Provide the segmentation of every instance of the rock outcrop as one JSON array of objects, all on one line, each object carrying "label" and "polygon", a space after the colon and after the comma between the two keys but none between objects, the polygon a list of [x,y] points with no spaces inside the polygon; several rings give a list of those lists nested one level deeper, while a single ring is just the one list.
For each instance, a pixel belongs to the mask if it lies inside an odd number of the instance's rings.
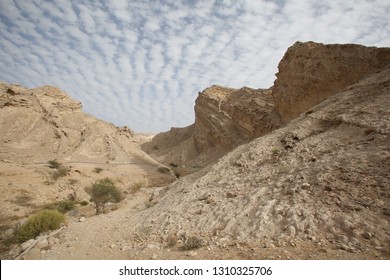
[{"label": "rock outcrop", "polygon": [[194,137],[196,148],[199,153],[206,153],[213,149],[222,149],[228,151],[238,146],[262,135],[268,133],[278,127],[278,119],[273,117],[271,113],[274,107],[271,94],[271,90],[253,89],[245,87],[238,90],[219,86],[211,86],[200,93],[195,102],[195,122]]},{"label": "rock outcrop", "polygon": [[330,96],[351,85],[356,83],[366,76],[382,70],[390,64],[390,48],[386,48],[366,47],[361,45],[351,44],[332,44],[328,45],[312,42],[303,43],[298,42],[289,48],[280,62],[278,67],[279,71],[273,87],[273,96],[276,110],[280,115],[283,121],[287,122],[293,119]]},{"label": "rock outcrop", "polygon": [[210,162],[217,159],[239,145],[247,142],[255,138],[270,132],[279,126],[280,122],[278,115],[273,113],[274,106],[271,94],[272,90],[253,89],[246,87],[239,89],[228,88],[214,85],[201,92],[195,102],[195,123],[189,127],[183,128],[173,128],[168,132],[164,132],[157,135],[149,142],[142,145],[142,149],[164,164],[173,163],[188,165],[205,165]]}]

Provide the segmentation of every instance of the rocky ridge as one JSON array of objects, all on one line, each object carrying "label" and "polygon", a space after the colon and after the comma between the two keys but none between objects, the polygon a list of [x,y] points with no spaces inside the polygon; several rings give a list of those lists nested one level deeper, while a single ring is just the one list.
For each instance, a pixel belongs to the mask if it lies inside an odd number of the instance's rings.
[{"label": "rocky ridge", "polygon": [[[142,149],[160,161],[166,164],[172,162],[182,165],[199,165],[204,166],[244,143],[273,131],[297,117],[330,96],[370,75],[386,68],[390,62],[390,53],[389,48],[366,47],[354,44],[332,44],[328,45],[312,42],[297,42],[288,49],[278,66],[279,70],[273,87],[269,89],[251,89],[246,87],[235,89],[218,86],[212,86],[201,92],[195,102],[195,122],[192,126],[185,128],[177,128],[157,135],[148,143],[142,144]],[[187,137],[178,137],[179,133]]]},{"label": "rocky ridge", "polygon": [[274,83],[273,92],[273,97],[275,104],[275,109],[280,115],[283,121],[287,122],[297,117],[328,97],[372,74],[384,69],[390,64],[390,52],[389,48],[366,47],[361,45],[353,44],[324,44],[312,42],[297,42],[288,49],[279,64],[278,69],[277,78]]}]

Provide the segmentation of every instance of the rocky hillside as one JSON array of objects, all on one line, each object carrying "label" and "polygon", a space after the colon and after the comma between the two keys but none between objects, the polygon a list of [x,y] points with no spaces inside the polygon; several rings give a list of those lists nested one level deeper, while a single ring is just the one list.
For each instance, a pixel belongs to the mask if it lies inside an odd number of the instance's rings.
[{"label": "rocky hillside", "polygon": [[242,246],[255,243],[266,248],[272,246],[293,247],[302,242],[310,242],[322,250],[337,248],[351,252],[363,252],[390,257],[390,115],[390,68],[371,75],[359,82],[338,92],[287,125],[237,148],[219,160],[210,170],[188,176],[163,189],[153,198],[154,206],[138,214],[134,221],[144,221],[138,226],[152,230],[151,239],[169,241],[172,235],[185,240],[194,240],[218,246]]},{"label": "rocky hillside", "polygon": [[[131,130],[126,127],[119,128],[109,123],[97,119],[83,112],[81,104],[71,99],[67,94],[56,88],[48,86],[31,89],[16,85],[0,83],[0,190],[2,194],[0,201],[0,228],[12,228],[16,222],[46,203],[67,199],[71,195],[76,195],[78,200],[89,200],[89,196],[85,193],[84,188],[100,178],[110,177],[125,191],[137,183],[153,186],[163,185],[171,182],[174,178],[173,174],[164,174],[159,171],[169,172],[168,168],[161,169],[161,165],[141,150]],[[62,165],[62,170],[55,170],[47,163],[54,160]],[[1,233],[0,238],[4,237]]]},{"label": "rocky hillside", "polygon": [[244,87],[239,90],[217,86],[210,87],[201,92],[195,102],[195,124],[186,128],[176,128],[158,135],[149,142],[142,145],[142,149],[161,162],[168,164],[172,162],[179,165],[204,165],[217,159],[239,145],[266,134],[297,117],[328,97],[372,74],[382,70],[390,64],[390,49],[386,48],[367,47],[353,44],[341,45],[337,44],[327,45],[311,42],[304,43],[298,42],[289,48],[279,64],[279,71],[273,87],[267,90],[255,89]]},{"label": "rocky hillside", "polygon": [[63,92],[53,87],[47,86],[34,89],[29,89],[14,85],[0,84],[0,117],[2,121],[0,125],[1,132],[0,139],[0,150],[2,162],[23,163],[35,163],[55,159],[67,161],[73,161],[130,162],[143,158],[148,161],[140,150],[131,130],[126,127],[118,128],[113,125],[97,119],[83,112],[81,104],[73,100]]}]

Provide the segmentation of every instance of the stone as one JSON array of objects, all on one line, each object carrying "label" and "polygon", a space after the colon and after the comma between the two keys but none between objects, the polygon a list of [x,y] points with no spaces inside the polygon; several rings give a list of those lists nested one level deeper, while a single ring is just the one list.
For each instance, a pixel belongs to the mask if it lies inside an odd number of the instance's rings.
[{"label": "stone", "polygon": [[35,240],[33,239],[31,239],[21,244],[20,247],[21,250],[24,251],[28,248],[33,244]]},{"label": "stone", "polygon": [[186,231],[181,229],[181,230],[178,231],[176,235],[177,237],[177,238],[181,239],[185,239],[186,235]]},{"label": "stone", "polygon": [[80,218],[79,221],[80,222],[84,222],[86,219],[84,216]]},{"label": "stone", "polygon": [[152,250],[158,250],[159,248],[160,247],[156,244],[151,243],[147,245],[147,249]]},{"label": "stone", "polygon": [[195,251],[191,251],[187,253],[187,257],[188,256],[192,257],[197,256],[198,253]]},{"label": "stone", "polygon": [[288,236],[295,236],[296,234],[296,228],[292,225],[291,225],[287,227],[285,231]]},{"label": "stone", "polygon": [[369,240],[372,239],[372,234],[371,233],[366,231],[367,232],[363,232],[362,235],[364,238]]},{"label": "stone", "polygon": [[47,238],[40,238],[36,245],[35,246],[36,248],[41,249],[46,247],[50,244],[49,243]]}]

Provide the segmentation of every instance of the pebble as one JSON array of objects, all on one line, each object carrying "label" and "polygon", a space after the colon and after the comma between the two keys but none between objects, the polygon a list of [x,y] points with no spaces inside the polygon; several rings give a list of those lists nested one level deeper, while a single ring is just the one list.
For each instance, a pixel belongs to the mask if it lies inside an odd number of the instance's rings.
[{"label": "pebble", "polygon": [[348,251],[350,249],[347,245],[343,244],[340,244],[339,247],[339,249],[346,251]]},{"label": "pebble", "polygon": [[155,244],[152,243],[147,245],[147,249],[154,250],[158,250],[159,248],[159,246]]},{"label": "pebble", "polygon": [[36,248],[41,249],[49,245],[48,239],[46,238],[42,238],[44,239],[39,240],[36,245]]},{"label": "pebble", "polygon": [[372,239],[372,234],[369,232],[364,232],[362,235],[364,238],[369,240]]},{"label": "pebble", "polygon": [[126,245],[124,246],[123,246],[121,250],[124,251],[130,250],[131,248],[131,247]]},{"label": "pebble", "polygon": [[80,222],[84,222],[86,219],[84,216],[80,218],[79,221]]},{"label": "pebble", "polygon": [[185,238],[186,234],[185,230],[179,230],[177,233],[177,237],[180,238]]},{"label": "pebble", "polygon": [[31,239],[25,242],[20,245],[21,250],[24,251],[29,247],[31,246],[34,241],[34,239]]},{"label": "pebble", "polygon": [[191,256],[196,256],[197,254],[197,252],[193,251],[189,252],[188,251],[187,256],[193,257]]},{"label": "pebble", "polygon": [[296,228],[292,225],[291,225],[287,227],[286,230],[286,234],[289,236],[295,236],[296,234]]}]

